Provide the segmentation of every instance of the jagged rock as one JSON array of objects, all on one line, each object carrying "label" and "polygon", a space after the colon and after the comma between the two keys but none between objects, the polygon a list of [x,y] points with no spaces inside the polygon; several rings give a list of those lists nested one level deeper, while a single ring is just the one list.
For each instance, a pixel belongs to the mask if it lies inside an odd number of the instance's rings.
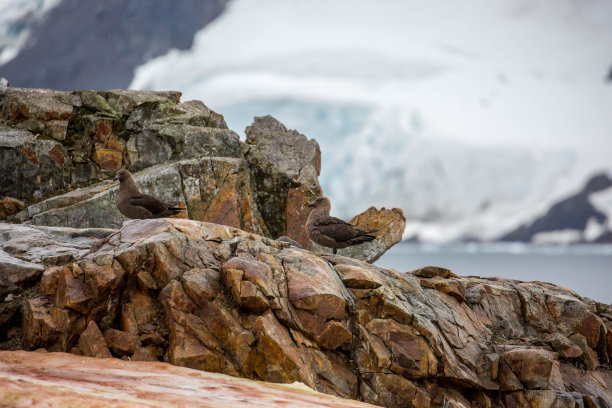
[{"label": "jagged rock", "polygon": [[561,357],[566,358],[576,358],[581,356],[583,352],[580,348],[573,343],[566,337],[559,333],[555,333],[550,336],[548,340],[555,351],[559,353]]},{"label": "jagged rock", "polygon": [[271,116],[256,117],[252,125],[246,128],[246,144],[244,148],[244,154],[254,178],[259,209],[271,235],[275,237],[286,235],[307,248],[309,241],[303,227],[310,211],[307,205],[323,193],[318,182],[321,166],[321,153],[317,142],[301,134],[295,130],[287,130],[283,124]]},{"label": "jagged rock", "polygon": [[[515,379],[519,380],[521,385],[520,389],[548,389],[565,390],[558,362],[555,355],[549,351],[541,349],[516,349],[505,352],[501,357],[502,363],[510,369]],[[510,375],[510,371],[504,370],[501,375]],[[501,377],[499,381],[509,381]]]},{"label": "jagged rock", "polygon": [[405,229],[406,221],[401,209],[395,208],[388,210],[384,208],[379,210],[374,207],[371,207],[362,213],[352,218],[349,222],[354,225],[366,230],[377,229],[377,233],[373,233],[377,238],[370,242],[338,250],[339,255],[346,256],[372,263],[379,259],[389,248],[402,241],[402,235]]},{"label": "jagged rock", "polygon": [[[371,263],[376,261],[390,248],[397,243],[401,242],[406,223],[402,211],[396,208],[389,210],[383,208],[379,210],[374,207],[370,207],[369,209],[351,219],[350,223],[366,230],[377,228],[378,232],[372,234],[378,236],[373,241],[337,250],[338,255],[350,257]],[[331,253],[332,249],[321,246],[313,242],[310,242],[310,248],[316,251]]]},{"label": "jagged rock", "polygon": [[[228,129],[222,116],[208,109],[203,103],[196,101],[180,103],[180,92],[164,92],[124,90],[63,92],[37,89],[9,88],[0,102],[0,169],[0,195],[6,195],[32,203],[46,197],[67,192],[75,187],[112,178],[119,168],[126,167],[130,170],[138,170],[158,164],[204,156],[225,157],[242,157],[238,135]],[[25,182],[36,178],[37,183]]]},{"label": "jagged rock", "polygon": [[79,348],[84,355],[90,357],[107,358],[111,358],[112,356],[105,342],[103,335],[95,322],[90,321],[85,330],[81,334],[79,338]]},{"label": "jagged rock", "polygon": [[167,103],[160,104],[154,111],[147,105],[141,105],[132,112],[126,123],[127,130],[133,134],[127,144],[127,158],[133,170],[137,171],[156,164],[183,159],[194,158],[205,156],[218,157],[241,157],[239,138],[237,134],[228,129],[222,116],[212,111],[199,101],[191,101],[179,104]]},{"label": "jagged rock", "polygon": [[0,399],[7,408],[21,407],[56,406],[75,408],[99,406],[110,407],[178,406],[201,407],[244,407],[279,406],[309,408],[326,408],[373,407],[372,405],[318,393],[300,384],[285,385],[271,384],[204,372],[163,363],[153,363],[131,362],[118,359],[98,359],[59,353],[0,352]]},{"label": "jagged rock", "polygon": [[575,333],[568,338],[582,351],[582,360],[587,368],[590,370],[594,370],[599,366],[598,359],[598,355],[593,349],[589,347],[586,338],[582,334]]},{"label": "jagged rock", "polygon": [[[386,269],[340,255],[320,255],[228,226],[179,219],[131,220],[80,261],[49,268],[44,272],[39,294],[25,303],[22,333],[14,332],[13,336],[23,336],[25,347],[103,355],[108,348],[114,356],[140,360],[167,360],[172,364],[275,382],[299,381],[320,391],[391,407],[445,405],[480,407],[499,402],[512,406],[550,406],[551,401],[565,404],[575,400],[568,387],[578,390],[579,399],[611,402],[612,374],[607,368],[575,372],[546,346],[556,344],[554,337],[544,337],[545,332],[567,335],[591,313],[608,325],[607,308],[575,296],[571,291],[545,283],[451,277],[423,278]],[[461,283],[465,289],[464,302],[434,288],[422,287],[421,282],[438,280]],[[586,338],[577,332],[570,339],[580,339],[595,360],[606,357],[589,347]],[[125,336],[125,342],[113,338]]]},{"label": "jagged rock", "polygon": [[[22,200],[38,199],[55,192],[59,191],[58,186],[65,187],[69,184],[69,174],[68,170],[71,165],[71,161],[68,151],[60,142],[39,137],[28,131],[10,127],[0,123],[0,175],[0,195],[13,197]],[[38,180],[33,184],[31,180]]]}]

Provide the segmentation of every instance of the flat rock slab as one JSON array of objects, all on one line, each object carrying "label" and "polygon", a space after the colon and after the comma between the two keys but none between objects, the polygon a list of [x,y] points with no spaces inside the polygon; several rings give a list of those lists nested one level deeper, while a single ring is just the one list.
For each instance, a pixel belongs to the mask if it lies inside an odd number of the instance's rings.
[{"label": "flat rock slab", "polygon": [[18,352],[0,352],[0,399],[3,407],[33,407],[43,405],[47,407],[177,407],[181,406],[198,407],[269,407],[276,406],[305,408],[310,407],[374,407],[368,404],[347,400],[313,391],[302,385],[286,385],[270,384],[180,367],[158,362],[133,362],[110,358],[98,359],[63,353]]}]

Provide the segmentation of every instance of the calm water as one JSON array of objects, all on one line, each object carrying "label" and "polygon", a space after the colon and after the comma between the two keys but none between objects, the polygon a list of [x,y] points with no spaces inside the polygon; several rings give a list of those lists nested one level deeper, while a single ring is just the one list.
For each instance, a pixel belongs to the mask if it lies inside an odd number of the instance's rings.
[{"label": "calm water", "polygon": [[612,245],[559,247],[549,246],[538,246],[519,244],[464,244],[448,246],[438,246],[427,244],[398,244],[388,252],[375,264],[401,271],[406,271],[429,265],[441,266],[450,269],[458,275],[472,275],[486,277],[502,277],[525,281],[537,280],[550,282],[570,289],[583,296],[605,303],[612,303]]}]

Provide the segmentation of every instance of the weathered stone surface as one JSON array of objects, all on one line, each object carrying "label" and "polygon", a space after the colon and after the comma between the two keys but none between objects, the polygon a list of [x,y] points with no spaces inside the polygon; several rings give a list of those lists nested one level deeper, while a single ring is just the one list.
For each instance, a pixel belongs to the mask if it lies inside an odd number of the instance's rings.
[{"label": "weathered stone surface", "polygon": [[448,269],[435,266],[425,266],[410,272],[413,274],[420,277],[425,278],[431,278],[435,277],[446,278],[453,277],[457,278],[458,276]]},{"label": "weathered stone surface", "polygon": [[[111,178],[121,166],[135,171],[158,164],[204,156],[225,157],[242,157],[238,135],[228,129],[222,116],[212,111],[199,101],[180,103],[180,92],[166,92],[113,90],[101,92],[87,91],[64,92],[36,89],[8,88],[0,103],[0,175],[0,196],[6,195],[32,203],[48,196],[66,192],[77,187]],[[37,183],[27,182],[35,178]]]},{"label": "weathered stone surface", "polygon": [[380,258],[387,250],[402,240],[402,235],[405,229],[406,221],[401,209],[395,208],[389,210],[384,208],[379,210],[374,207],[371,207],[362,213],[352,218],[349,222],[354,225],[366,230],[377,229],[377,233],[373,233],[377,238],[370,242],[338,250],[339,255],[350,257],[368,262],[373,262]]},{"label": "weathered stone surface", "polygon": [[555,351],[558,352],[561,357],[569,359],[574,358],[580,357],[583,353],[581,349],[573,343],[566,337],[559,333],[555,333],[550,336],[548,340]]},{"label": "weathered stone surface", "polygon": [[105,342],[103,335],[95,322],[90,321],[85,330],[81,334],[79,338],[79,348],[84,355],[90,357],[107,358],[111,358],[112,356]]},{"label": "weathered stone surface", "polygon": [[565,390],[562,379],[558,361],[556,361],[555,356],[552,352],[541,349],[516,349],[505,352],[501,357],[502,361],[508,365],[508,366],[526,389],[541,389],[545,388],[550,389]]},{"label": "weathered stone surface", "polygon": [[[605,340],[610,319],[607,307],[582,299],[565,289],[544,283],[434,275],[431,279],[394,271],[338,255],[317,254],[227,226],[181,219],[131,220],[76,262],[46,268],[39,292],[25,302],[21,330],[12,330],[12,339],[21,339],[27,348],[121,357],[147,361],[162,360],[187,367],[274,382],[301,382],[317,390],[391,407],[428,406],[486,407],[499,406],[544,407],[569,406],[576,401],[609,405],[612,375],[605,364]],[[574,332],[591,313],[604,327],[596,349],[591,349],[584,335]],[[466,289],[463,300],[436,288],[436,282],[458,282]],[[599,360],[599,369],[580,370],[566,362],[584,358],[585,349],[593,363]],[[584,352],[580,357],[569,357],[575,346]],[[571,350],[560,356],[553,349]]]},{"label": "weathered stone surface", "polygon": [[161,101],[153,111],[148,104],[142,104],[134,109],[126,123],[127,130],[134,133],[127,143],[127,158],[131,165],[133,170],[141,170],[149,166],[165,162],[204,156],[221,157],[240,157],[240,147],[239,138],[237,134],[228,129],[221,115],[216,114],[199,101],[194,101],[178,104]]},{"label": "weathered stone surface", "polygon": [[271,116],[256,117],[252,125],[246,128],[246,144],[244,148],[244,156],[253,174],[259,209],[271,235],[275,237],[286,235],[307,247],[309,241],[303,228],[306,222],[309,212],[308,204],[322,193],[318,180],[321,166],[321,153],[317,142],[293,130],[287,130],[285,126]]},{"label": "weathered stone surface", "polygon": [[595,370],[599,365],[598,361],[598,357],[595,351],[589,347],[586,338],[582,334],[575,333],[568,338],[582,351],[581,357],[586,367],[590,370]]},{"label": "weathered stone surface", "polygon": [[[27,201],[38,199],[68,187],[70,182],[68,169],[71,165],[70,157],[65,147],[58,141],[38,136],[26,130],[10,127],[0,122],[0,175],[0,196],[9,196],[20,200]],[[36,180],[35,184],[31,180]]]},{"label": "weathered stone surface", "polygon": [[44,269],[45,268],[41,265],[29,262],[13,257],[2,250],[0,250],[0,297],[3,298],[9,293],[19,292],[21,286],[27,286],[28,283],[32,283],[40,277]]},{"label": "weathered stone surface", "polygon": [[[185,160],[170,164],[151,167],[134,174],[134,180],[142,191],[168,201],[185,201],[187,210],[186,214],[189,218],[232,226],[263,235],[268,231],[259,213],[252,192],[249,179],[241,159],[225,158],[202,158],[204,159]],[[35,224],[56,226],[116,228],[120,227],[125,218],[117,209],[114,201],[118,191],[118,186],[109,184],[99,184],[92,187],[73,191],[64,195],[52,198],[28,207],[23,219]]]},{"label": "weathered stone surface", "polygon": [[278,406],[293,408],[323,408],[374,407],[365,403],[318,393],[300,384],[290,385],[269,384],[218,374],[209,373],[163,363],[130,362],[117,359],[96,359],[61,353],[35,353],[22,352],[0,352],[0,400],[6,408],[51,406],[71,408],[94,407],[124,407],[181,406],[215,408]]},{"label": "weathered stone surface", "polygon": [[460,302],[465,301],[466,291],[465,287],[461,281],[453,278],[448,279],[435,276],[430,278],[420,279],[421,286],[425,288],[432,288],[449,295],[454,297]]},{"label": "weathered stone surface", "polygon": [[135,336],[129,333],[122,331],[114,329],[109,329],[104,332],[104,337],[106,345],[119,355],[131,355],[136,352],[139,348],[141,343],[139,339]]}]

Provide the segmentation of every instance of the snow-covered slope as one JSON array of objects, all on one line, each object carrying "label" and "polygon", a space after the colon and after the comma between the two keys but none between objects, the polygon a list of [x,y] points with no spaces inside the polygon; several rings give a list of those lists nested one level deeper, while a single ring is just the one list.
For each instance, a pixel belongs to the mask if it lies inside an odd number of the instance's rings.
[{"label": "snow-covered slope", "polygon": [[21,48],[30,38],[30,33],[32,29],[48,12],[51,9],[59,4],[61,0],[0,0],[0,65],[2,65],[16,56]]},{"label": "snow-covered slope", "polygon": [[231,128],[240,131],[257,115],[272,114],[287,125],[320,141],[323,157],[321,180],[325,193],[332,198],[334,214],[345,218],[371,205],[400,206],[409,220],[406,235],[432,241],[467,238],[495,238],[546,211],[551,204],[579,189],[594,172],[612,168],[612,85],[604,81],[612,63],[612,0],[472,0],[463,2],[400,0],[373,2],[365,0],[305,1],[261,0],[234,0],[222,16],[198,34],[191,51],[173,51],[138,68],[131,88],[179,89],[186,99],[200,99],[225,116]]}]

